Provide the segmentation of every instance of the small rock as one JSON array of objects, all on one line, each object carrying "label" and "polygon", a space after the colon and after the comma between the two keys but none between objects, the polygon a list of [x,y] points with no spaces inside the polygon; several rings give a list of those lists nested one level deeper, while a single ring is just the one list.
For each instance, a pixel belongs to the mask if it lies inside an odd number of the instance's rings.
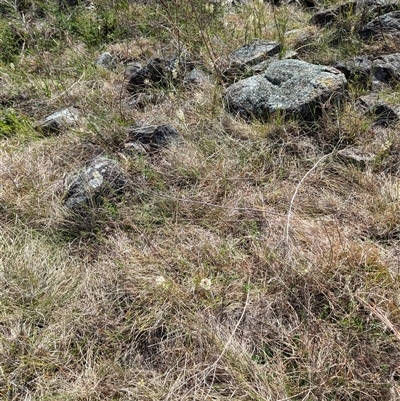
[{"label": "small rock", "polygon": [[124,148],[130,153],[135,153],[139,154],[144,155],[147,153],[145,147],[138,141],[128,142],[124,143]]},{"label": "small rock", "polygon": [[366,152],[356,147],[352,147],[350,148],[346,148],[339,151],[338,152],[338,156],[347,161],[359,166],[363,168],[367,165],[375,161],[376,156],[372,153]]},{"label": "small rock", "polygon": [[220,67],[226,81],[231,81],[239,75],[242,75],[245,71],[253,68],[261,63],[264,66],[273,61],[275,56],[279,53],[280,46],[277,42],[273,42],[257,39],[252,42],[245,45],[236,50],[229,55],[227,63],[223,66]]},{"label": "small rock", "polygon": [[184,76],[183,82],[184,86],[188,87],[193,86],[204,86],[211,85],[211,83],[210,79],[208,75],[202,71],[195,68],[194,69]]},{"label": "small rock", "polygon": [[315,25],[324,26],[332,23],[336,21],[339,17],[348,15],[354,13],[356,3],[355,1],[351,1],[328,9],[321,10],[314,14],[311,18],[310,23]]},{"label": "small rock", "polygon": [[133,75],[135,74],[143,68],[143,66],[139,63],[135,63],[126,66],[124,73],[125,78],[129,78]]},{"label": "small rock", "polygon": [[363,87],[368,88],[372,87],[373,90],[379,90],[390,83],[400,81],[400,53],[395,53],[377,57],[370,55],[364,56],[360,56],[350,59],[338,62],[333,67],[344,73],[347,79],[362,85]]},{"label": "small rock", "polygon": [[52,114],[37,122],[34,126],[39,129],[46,132],[57,132],[64,128],[70,127],[75,125],[79,122],[81,115],[80,111],[76,108],[72,107],[68,107]]},{"label": "small rock", "polygon": [[138,142],[143,145],[149,147],[150,149],[159,148],[165,146],[173,140],[179,137],[179,133],[173,126],[166,124],[167,125],[151,126],[147,126],[135,127],[131,129],[128,134],[128,143],[132,142]]},{"label": "small rock", "polygon": [[95,207],[101,205],[104,198],[110,198],[122,192],[127,185],[128,181],[120,168],[118,162],[109,158],[99,156],[93,159],[85,169],[71,176],[66,179],[66,186],[67,194],[64,201],[65,206],[70,209],[77,210],[88,207]]},{"label": "small rock", "polygon": [[236,67],[242,68],[260,63],[268,58],[273,56],[279,53],[280,45],[276,42],[271,42],[257,39],[250,43],[243,46],[235,51],[228,56],[232,64]]},{"label": "small rock", "polygon": [[[266,60],[260,63],[253,66],[249,67],[247,71],[251,73],[251,75],[255,75],[264,72],[271,63],[278,60],[277,56],[274,56],[274,57],[268,60]],[[281,56],[281,60],[293,59],[297,59],[298,54],[297,52],[292,50],[288,50]]]},{"label": "small rock", "polygon": [[360,84],[364,87],[369,86],[373,62],[373,56],[359,56],[350,59],[338,62],[332,66],[341,71],[346,77],[346,79],[356,82]]},{"label": "small rock", "polygon": [[361,97],[357,99],[356,104],[357,109],[364,114],[368,114],[374,116],[374,121],[376,125],[384,126],[387,127],[396,125],[400,119],[400,106],[390,105],[379,99],[376,94],[369,94]]},{"label": "small rock", "polygon": [[391,82],[396,81],[400,81],[400,53],[395,53],[376,58],[373,63],[373,71],[374,79],[383,83],[389,84]]},{"label": "small rock", "polygon": [[225,103],[229,111],[244,117],[254,117],[266,120],[275,112],[281,111],[290,116],[297,116],[306,119],[314,119],[316,111],[327,101],[336,101],[344,97],[347,83],[344,75],[339,71],[331,67],[316,65],[297,60],[279,60],[271,63],[263,74],[253,76],[235,83],[228,88],[225,95]]},{"label": "small rock", "polygon": [[167,87],[172,84],[175,84],[181,81],[188,70],[192,68],[191,63],[179,57],[173,57],[175,58],[168,59],[156,58],[152,60],[145,66],[136,71],[130,76],[127,88],[129,91],[135,93],[140,92],[152,87]]},{"label": "small rock", "polygon": [[100,67],[110,70],[114,69],[116,66],[114,60],[112,56],[109,52],[104,52],[106,53],[102,53],[95,61],[95,64]]}]

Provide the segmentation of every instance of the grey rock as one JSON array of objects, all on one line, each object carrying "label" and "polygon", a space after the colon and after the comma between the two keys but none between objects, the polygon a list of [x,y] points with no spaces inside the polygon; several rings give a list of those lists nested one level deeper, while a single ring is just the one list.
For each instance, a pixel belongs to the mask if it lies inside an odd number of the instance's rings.
[{"label": "grey rock", "polygon": [[262,68],[264,67],[274,60],[279,52],[280,48],[279,44],[277,42],[273,42],[257,39],[241,47],[230,54],[225,65],[220,67],[226,81],[233,81],[239,75],[243,76],[243,73],[247,71],[251,73],[251,70],[257,65],[262,64]]},{"label": "grey rock", "polygon": [[275,42],[271,42],[257,39],[250,43],[243,46],[235,51],[229,55],[230,62],[235,66],[241,67],[240,68],[253,65],[258,64],[270,57],[271,57],[279,53],[280,48],[279,43]]},{"label": "grey rock", "polygon": [[387,127],[396,125],[400,119],[400,106],[396,105],[390,105],[383,101],[375,94],[368,94],[357,99],[356,103],[356,107],[360,112],[364,114],[373,116],[375,124],[378,125]]},{"label": "grey rock", "polygon": [[114,59],[110,53],[108,52],[104,52],[95,60],[95,64],[100,67],[111,70],[115,68],[116,66]]},{"label": "grey rock", "polygon": [[384,39],[386,38],[396,40],[400,40],[400,11],[392,11],[394,12],[387,13],[377,17],[362,27],[359,31],[359,35],[363,40],[376,39]]},{"label": "grey rock", "polygon": [[399,2],[396,0],[357,0],[355,9],[357,14],[361,15],[361,20],[368,23],[372,19],[378,16],[394,11],[399,10],[400,6]]},{"label": "grey rock", "polygon": [[[250,67],[247,70],[247,72],[250,72],[252,76],[253,75],[259,74],[265,71],[269,65],[270,64],[274,61],[278,60],[277,55],[272,58],[264,61],[260,63]],[[297,59],[298,55],[297,51],[289,50],[280,56],[282,60],[291,59]]]},{"label": "grey rock", "polygon": [[167,87],[182,81],[184,75],[193,68],[190,62],[183,58],[179,57],[173,57],[175,58],[168,59],[156,58],[152,60],[145,66],[134,72],[129,78],[128,86],[127,87],[128,91],[135,93],[144,91],[149,88],[154,87]]},{"label": "grey rock", "polygon": [[100,206],[104,198],[111,198],[123,192],[127,185],[128,181],[121,169],[117,161],[104,157],[99,156],[90,161],[87,167],[81,171],[68,177],[65,184],[67,193],[64,202],[65,206],[73,210],[83,210],[88,207],[95,207]]},{"label": "grey rock", "polygon": [[315,25],[324,26],[332,23],[336,21],[340,17],[348,15],[353,14],[356,6],[356,1],[350,1],[328,9],[324,9],[319,11],[312,16],[310,20],[310,23]]},{"label": "grey rock", "polygon": [[124,73],[125,78],[129,78],[135,74],[143,68],[142,64],[138,63],[134,63],[126,66]]},{"label": "grey rock", "polygon": [[363,168],[369,164],[374,162],[376,155],[373,154],[356,147],[346,148],[338,151],[338,156],[342,159]]},{"label": "grey rock", "polygon": [[81,113],[77,108],[73,107],[68,107],[52,114],[39,121],[34,124],[35,128],[37,128],[45,132],[57,132],[65,128],[77,125],[81,117]]},{"label": "grey rock", "polygon": [[353,58],[341,61],[334,64],[334,68],[340,70],[346,77],[346,79],[359,83],[366,87],[369,85],[370,80],[372,71],[373,61],[373,56],[358,56]]},{"label": "grey rock", "polygon": [[184,86],[188,87],[195,86],[204,86],[211,85],[211,83],[210,79],[208,75],[202,71],[195,68],[192,70],[184,76],[183,81]]},{"label": "grey rock", "polygon": [[128,137],[128,143],[133,142],[137,142],[141,144],[150,149],[156,149],[167,145],[173,140],[178,138],[179,134],[177,130],[171,125],[165,124],[166,125],[152,126],[144,126],[134,127],[129,130]]},{"label": "grey rock", "polygon": [[317,110],[327,101],[334,102],[344,97],[347,82],[345,76],[339,71],[331,67],[311,64],[298,60],[281,60],[271,63],[263,74],[253,76],[235,83],[228,88],[225,95],[225,104],[230,112],[246,117],[254,117],[266,120],[274,113],[280,111],[290,116],[297,116],[306,119],[313,119]]},{"label": "grey rock", "polygon": [[373,69],[374,79],[381,82],[386,83],[390,83],[393,81],[400,81],[400,53],[394,53],[388,55],[382,56],[375,59],[373,63]]},{"label": "grey rock", "polygon": [[147,152],[144,146],[140,142],[136,141],[132,141],[124,143],[124,148],[128,153],[135,154],[145,155]]},{"label": "grey rock", "polygon": [[360,56],[350,59],[338,62],[333,67],[344,73],[347,79],[359,84],[363,87],[376,89],[379,90],[386,85],[400,80],[400,52],[392,54],[376,57],[370,55],[366,56]]}]

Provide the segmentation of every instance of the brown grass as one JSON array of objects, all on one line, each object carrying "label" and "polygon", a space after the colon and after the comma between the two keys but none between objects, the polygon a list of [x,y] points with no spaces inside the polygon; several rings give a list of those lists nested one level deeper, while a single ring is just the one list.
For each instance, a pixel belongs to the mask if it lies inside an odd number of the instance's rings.
[{"label": "brown grass", "polygon": [[[398,140],[392,131],[381,132],[355,111],[354,102],[361,89],[351,86],[348,105],[328,112],[311,127],[277,117],[266,123],[240,120],[228,114],[221,101],[225,89],[218,69],[231,51],[255,37],[284,40],[286,48],[298,51],[304,60],[324,62],[355,51],[356,36],[351,31],[341,34],[333,26],[319,33],[307,23],[312,13],[295,5],[276,7],[258,2],[212,11],[167,1],[126,4],[115,21],[132,22],[131,36],[90,47],[90,30],[80,36],[71,28],[61,35],[58,49],[41,50],[39,37],[26,27],[30,40],[13,61],[0,64],[1,107],[19,117],[0,138],[0,399],[9,400],[394,400],[399,399],[400,355],[399,273],[400,199]],[[125,63],[147,62],[150,57],[171,54],[181,48],[191,53],[196,65],[211,75],[210,85],[188,89],[178,85],[158,90],[139,107],[129,106],[132,95],[126,92]],[[115,158],[132,183],[123,198],[113,199],[88,213],[84,220],[64,207],[64,179],[99,154]],[[174,125],[182,135],[168,147],[143,155],[126,152],[123,145],[128,127],[136,123]],[[81,109],[84,117],[79,125],[48,137],[34,130],[34,122],[57,110],[72,105]],[[337,151],[354,145],[378,154],[374,162],[365,166],[353,165],[337,156]],[[91,61],[105,49],[116,55],[117,69],[110,71],[96,68]],[[106,2],[95,2],[97,12],[81,8],[81,13],[99,12]],[[56,18],[44,20],[57,33]]]}]

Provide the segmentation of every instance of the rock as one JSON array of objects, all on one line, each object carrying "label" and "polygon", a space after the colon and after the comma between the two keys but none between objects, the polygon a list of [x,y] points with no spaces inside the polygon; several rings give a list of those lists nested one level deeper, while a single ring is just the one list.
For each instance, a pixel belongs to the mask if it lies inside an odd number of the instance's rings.
[{"label": "rock", "polygon": [[394,105],[389,105],[383,101],[375,94],[369,94],[361,97],[357,99],[356,104],[357,109],[364,114],[373,115],[375,124],[378,125],[387,127],[396,125],[400,119],[400,106]]},{"label": "rock", "polygon": [[338,62],[333,67],[342,72],[346,77],[346,79],[362,84],[365,87],[369,86],[373,62],[373,56],[360,56]]},{"label": "rock", "polygon": [[400,81],[400,53],[395,53],[376,58],[373,63],[373,71],[374,79],[383,83],[390,83],[393,81]]},{"label": "rock", "polygon": [[364,87],[371,87],[380,90],[383,86],[400,80],[400,53],[395,53],[374,58],[374,56],[361,56],[339,62],[333,65],[334,67],[344,73],[347,79],[360,84]]},{"label": "rock", "polygon": [[124,174],[121,170],[118,162],[109,158],[99,156],[90,161],[87,167],[80,172],[74,174],[66,179],[66,186],[67,194],[64,200],[65,206],[75,211],[89,207],[96,207],[101,205],[104,198],[111,198],[121,193],[127,186],[128,181]]},{"label": "rock", "polygon": [[95,64],[100,67],[110,70],[114,69],[116,66],[114,60],[112,56],[109,52],[104,52],[106,53],[102,53],[95,61]]},{"label": "rock", "polygon": [[399,10],[399,4],[397,0],[357,0],[355,9],[357,14],[361,14],[361,21],[369,21],[377,16],[385,14],[394,11]]},{"label": "rock", "polygon": [[188,70],[192,69],[191,63],[179,57],[175,57],[170,59],[166,59],[156,58],[152,60],[145,66],[136,71],[130,76],[127,88],[128,91],[136,93],[152,87],[167,87],[172,84],[176,84],[177,82],[181,81]]},{"label": "rock", "polygon": [[243,46],[233,52],[228,57],[227,65],[220,67],[226,80],[229,81],[234,78],[239,74],[242,75],[247,70],[261,63],[264,66],[273,61],[275,56],[279,53],[280,48],[279,43],[257,39]]},{"label": "rock", "polygon": [[362,27],[359,31],[359,35],[363,40],[376,39],[384,39],[386,38],[396,40],[400,40],[400,11],[394,11],[377,17]]},{"label": "rock", "polygon": [[[253,75],[259,74],[265,71],[271,62],[279,60],[278,59],[275,55],[274,57],[268,60],[266,60],[260,63],[250,67],[247,70],[247,72],[250,72],[252,76]],[[281,58],[282,60],[291,59],[297,59],[298,55],[297,51],[289,50],[282,54]]]},{"label": "rock", "polygon": [[145,155],[147,152],[145,148],[141,143],[137,141],[132,141],[134,142],[128,142],[124,143],[124,148],[128,153],[135,154],[135,153],[138,154]]},{"label": "rock", "polygon": [[211,83],[210,79],[208,75],[202,71],[195,68],[194,69],[184,76],[183,81],[184,86],[188,87],[195,86],[204,86],[211,85]]},{"label": "rock", "polygon": [[243,46],[235,51],[229,55],[230,62],[236,67],[242,68],[260,63],[268,58],[273,56],[279,53],[280,47],[279,43],[275,42],[271,42],[257,39],[250,43]]},{"label": "rock", "polygon": [[316,25],[323,26],[327,25],[336,21],[339,17],[348,15],[353,14],[355,9],[356,3],[355,1],[350,1],[328,9],[321,10],[314,14],[310,19],[310,23]]},{"label": "rock", "polygon": [[352,147],[350,148],[346,148],[338,151],[338,156],[346,161],[351,162],[351,163],[363,168],[374,161],[376,157],[374,154],[367,152],[363,151],[363,150],[356,147]]},{"label": "rock", "polygon": [[146,147],[150,149],[157,149],[161,147],[165,146],[173,140],[179,137],[179,133],[173,126],[166,124],[167,125],[151,126],[147,126],[135,127],[131,129],[128,134],[128,139],[127,143],[137,142]]},{"label": "rock", "polygon": [[281,60],[271,63],[263,74],[253,76],[235,83],[228,88],[225,95],[225,103],[229,111],[244,117],[256,117],[266,121],[274,112],[280,111],[290,116],[297,116],[306,119],[314,119],[316,111],[327,101],[336,101],[344,96],[347,82],[345,76],[339,71],[331,67],[311,64],[298,60]]},{"label": "rock", "polygon": [[124,76],[125,78],[129,78],[135,74],[143,68],[142,64],[138,63],[134,63],[134,64],[127,65],[125,70],[124,72]]},{"label": "rock", "polygon": [[37,128],[45,132],[57,132],[65,128],[70,127],[75,125],[79,122],[81,115],[80,111],[74,107],[69,107],[51,114],[33,125]]}]

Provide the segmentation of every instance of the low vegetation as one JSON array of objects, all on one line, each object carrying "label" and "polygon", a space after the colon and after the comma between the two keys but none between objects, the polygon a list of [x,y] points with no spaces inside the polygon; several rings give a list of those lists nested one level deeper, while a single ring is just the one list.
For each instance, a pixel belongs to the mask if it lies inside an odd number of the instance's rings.
[{"label": "low vegetation", "polygon": [[[6,400],[202,400],[398,400],[400,396],[400,138],[395,127],[379,131],[370,118],[358,115],[354,103],[367,89],[350,81],[347,104],[326,110],[312,125],[274,115],[269,122],[245,121],[227,112],[221,99],[228,83],[223,70],[230,53],[256,37],[281,43],[280,58],[291,49],[307,62],[327,64],[360,54],[386,54],[395,51],[395,45],[384,41],[362,42],[356,32],[361,21],[354,15],[343,15],[337,23],[323,28],[310,25],[311,10],[295,2],[278,5],[251,0],[236,5],[200,0],[95,0],[90,2],[7,0],[0,2],[0,398]],[[99,154],[116,159],[132,183],[124,196],[108,200],[82,217],[64,206],[65,178]],[[211,78],[207,86],[168,85],[155,89],[136,107],[127,88],[126,67],[132,63],[183,54]],[[180,139],[159,150],[145,154],[129,152],[124,148],[128,127],[138,124],[171,124],[180,132]],[[72,106],[81,110],[84,119],[76,126],[51,135],[36,129],[34,123],[57,110]],[[337,152],[352,146],[374,144],[380,135],[386,136],[373,162],[365,166],[347,162]],[[110,70],[96,66],[94,60],[105,50],[113,55],[116,67]],[[400,94],[396,85],[380,93],[398,103]]]}]

